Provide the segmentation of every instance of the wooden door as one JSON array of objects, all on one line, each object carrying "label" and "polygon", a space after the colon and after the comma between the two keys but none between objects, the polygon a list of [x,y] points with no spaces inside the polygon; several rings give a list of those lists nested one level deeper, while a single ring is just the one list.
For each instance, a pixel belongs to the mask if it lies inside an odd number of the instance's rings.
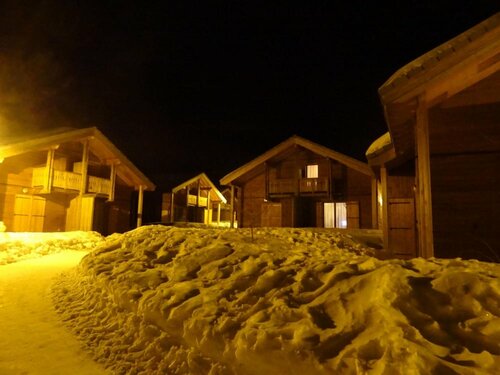
[{"label": "wooden door", "polygon": [[406,199],[388,199],[388,206],[389,250],[395,255],[406,257],[416,257],[415,228],[415,213],[414,200],[410,198]]},{"label": "wooden door", "polygon": [[41,197],[28,195],[16,195],[14,206],[14,214],[13,231],[18,232],[39,232],[43,231],[43,226],[45,214],[45,199]]},{"label": "wooden door", "polygon": [[261,211],[261,227],[282,227],[282,210],[281,203],[276,203],[268,202],[262,204]]},{"label": "wooden door", "polygon": [[350,202],[346,202],[347,220],[347,228],[354,229],[360,228],[360,221],[359,206],[359,202],[355,201],[348,201]]}]

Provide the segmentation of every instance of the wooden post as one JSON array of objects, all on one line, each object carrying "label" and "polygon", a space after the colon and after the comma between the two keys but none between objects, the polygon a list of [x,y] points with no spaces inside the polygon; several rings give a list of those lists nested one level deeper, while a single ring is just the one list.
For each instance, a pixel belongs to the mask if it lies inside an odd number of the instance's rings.
[{"label": "wooden post", "polygon": [[376,177],[373,177],[371,181],[371,185],[372,203],[372,228],[377,230],[378,226],[378,215],[377,194],[377,181]]},{"label": "wooden post", "polygon": [[175,194],[172,190],[171,196],[171,200],[170,215],[170,219],[171,223],[174,223],[175,218],[174,213],[174,196]]},{"label": "wooden post", "polygon": [[234,197],[235,189],[234,185],[231,185],[231,189],[230,206],[230,211],[231,215],[230,222],[230,228],[234,228]]},{"label": "wooden post", "polygon": [[54,165],[55,149],[51,148],[50,147],[47,154],[46,171],[45,192],[50,193],[52,189],[53,178],[54,170]]},{"label": "wooden post", "polygon": [[116,174],[116,164],[114,163],[113,162],[110,166],[110,190],[108,200],[108,202],[110,202],[114,201],[115,194]]},{"label": "wooden post", "polygon": [[142,225],[143,203],[143,201],[144,186],[139,184],[138,196],[137,218],[137,227],[143,226]]},{"label": "wooden post", "polygon": [[432,206],[431,187],[430,155],[429,136],[428,109],[423,94],[418,101],[418,106],[416,112],[415,130],[416,144],[416,171],[417,185],[416,198],[418,238],[418,255],[425,258],[434,257],[433,240]]},{"label": "wooden post", "polygon": [[85,140],[83,144],[82,166],[81,173],[81,179],[80,196],[81,196],[86,193],[87,187],[87,174],[88,170],[89,150],[89,141]]},{"label": "wooden post", "polygon": [[196,203],[196,207],[200,207],[200,201],[201,187],[200,180],[198,180],[197,183],[197,194]]},{"label": "wooden post", "polygon": [[333,189],[332,182],[332,161],[330,158],[326,158],[328,159],[328,199],[331,200],[332,200]]},{"label": "wooden post", "polygon": [[220,226],[221,208],[221,202],[218,202],[217,211],[217,226]]},{"label": "wooden post", "polygon": [[207,192],[207,220],[206,224],[211,224],[211,216],[210,218],[211,212],[210,208],[211,206],[210,197],[211,187]]},{"label": "wooden post", "polygon": [[267,201],[269,198],[269,168],[267,160],[265,163],[264,161],[265,173],[265,200]]},{"label": "wooden post", "polygon": [[381,207],[382,213],[381,218],[382,222],[383,240],[384,248],[392,254],[392,250],[390,249],[389,236],[389,228],[388,205],[388,200],[387,177],[387,171],[385,166],[382,166],[380,170],[381,180]]}]

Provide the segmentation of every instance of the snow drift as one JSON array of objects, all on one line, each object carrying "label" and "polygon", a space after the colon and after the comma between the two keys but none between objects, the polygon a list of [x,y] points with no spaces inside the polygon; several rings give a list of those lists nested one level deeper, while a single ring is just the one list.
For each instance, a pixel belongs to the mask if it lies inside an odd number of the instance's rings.
[{"label": "snow drift", "polygon": [[476,261],[432,259],[394,260],[378,260],[348,236],[326,230],[292,229],[258,229],[252,237],[248,229],[211,229],[146,226],[127,233],[108,237],[104,243],[84,258],[77,269],[59,277],[53,291],[56,308],[98,360],[118,374],[360,374],[487,374],[500,370],[500,265]]}]

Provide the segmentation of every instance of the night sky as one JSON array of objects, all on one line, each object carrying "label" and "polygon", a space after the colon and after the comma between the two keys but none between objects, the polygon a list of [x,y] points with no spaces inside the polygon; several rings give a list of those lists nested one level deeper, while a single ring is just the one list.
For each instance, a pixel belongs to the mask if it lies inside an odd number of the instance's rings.
[{"label": "night sky", "polygon": [[206,172],[215,183],[224,175],[294,134],[299,135],[362,160],[369,144],[387,130],[376,90],[398,69],[424,53],[487,18],[499,10],[498,1],[358,1],[340,2],[331,1],[268,1],[264,7],[253,1],[168,1],[156,2],[2,1],[0,7],[0,134],[64,126],[84,127],[97,126],[163,191],[201,172]]}]

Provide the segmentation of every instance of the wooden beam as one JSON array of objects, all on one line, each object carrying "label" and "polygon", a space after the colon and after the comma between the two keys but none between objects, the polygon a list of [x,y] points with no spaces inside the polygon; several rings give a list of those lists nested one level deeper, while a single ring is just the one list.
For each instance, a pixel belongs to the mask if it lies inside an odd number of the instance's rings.
[{"label": "wooden beam", "polygon": [[211,216],[210,218],[211,212],[211,205],[210,196],[211,190],[208,190],[207,195],[207,220],[206,224],[210,224],[211,222]]},{"label": "wooden beam", "polygon": [[392,254],[392,250],[390,249],[389,236],[389,226],[388,207],[388,203],[387,174],[387,170],[385,166],[382,166],[380,170],[381,184],[380,199],[379,204],[381,204],[381,215],[383,236],[383,240],[384,248]]},{"label": "wooden beam", "polygon": [[432,206],[431,187],[430,155],[428,109],[424,94],[419,99],[419,103],[416,114],[415,128],[416,146],[416,167],[417,185],[416,198],[418,238],[418,255],[425,258],[434,257],[433,240]]},{"label": "wooden beam", "polygon": [[143,226],[142,225],[143,205],[143,203],[144,186],[139,184],[138,196],[137,216],[137,227]]},{"label": "wooden beam", "polygon": [[269,198],[269,166],[267,160],[265,163],[264,161],[265,173],[265,199],[268,200]]},{"label": "wooden beam", "polygon": [[110,202],[114,201],[115,194],[116,174],[116,166],[115,164],[111,164],[110,167],[110,190],[108,200],[108,202]]},{"label": "wooden beam", "polygon": [[175,193],[173,191],[171,194],[171,200],[170,215],[171,223],[174,223],[174,217],[175,219],[174,212],[174,197]]},{"label": "wooden beam", "polygon": [[196,207],[199,207],[200,203],[201,186],[200,180],[198,180],[197,183],[197,194],[196,203]]},{"label": "wooden beam", "polygon": [[234,197],[235,189],[234,185],[231,185],[231,189],[230,206],[230,211],[231,215],[230,222],[230,228],[234,228]]},{"label": "wooden beam", "polygon": [[46,171],[45,192],[50,193],[52,189],[52,184],[54,169],[54,164],[55,150],[54,148],[50,148],[47,154]]},{"label": "wooden beam", "polygon": [[372,211],[372,228],[374,229],[378,229],[378,215],[377,194],[377,181],[376,177],[372,177],[371,181]]},{"label": "wooden beam", "polygon": [[89,150],[89,143],[88,139],[87,139],[83,141],[82,167],[81,174],[81,179],[80,196],[84,195],[86,193],[87,187],[87,174],[88,170]]},{"label": "wooden beam", "polygon": [[221,204],[222,203],[218,202],[217,211],[217,226],[220,226],[221,210]]}]

